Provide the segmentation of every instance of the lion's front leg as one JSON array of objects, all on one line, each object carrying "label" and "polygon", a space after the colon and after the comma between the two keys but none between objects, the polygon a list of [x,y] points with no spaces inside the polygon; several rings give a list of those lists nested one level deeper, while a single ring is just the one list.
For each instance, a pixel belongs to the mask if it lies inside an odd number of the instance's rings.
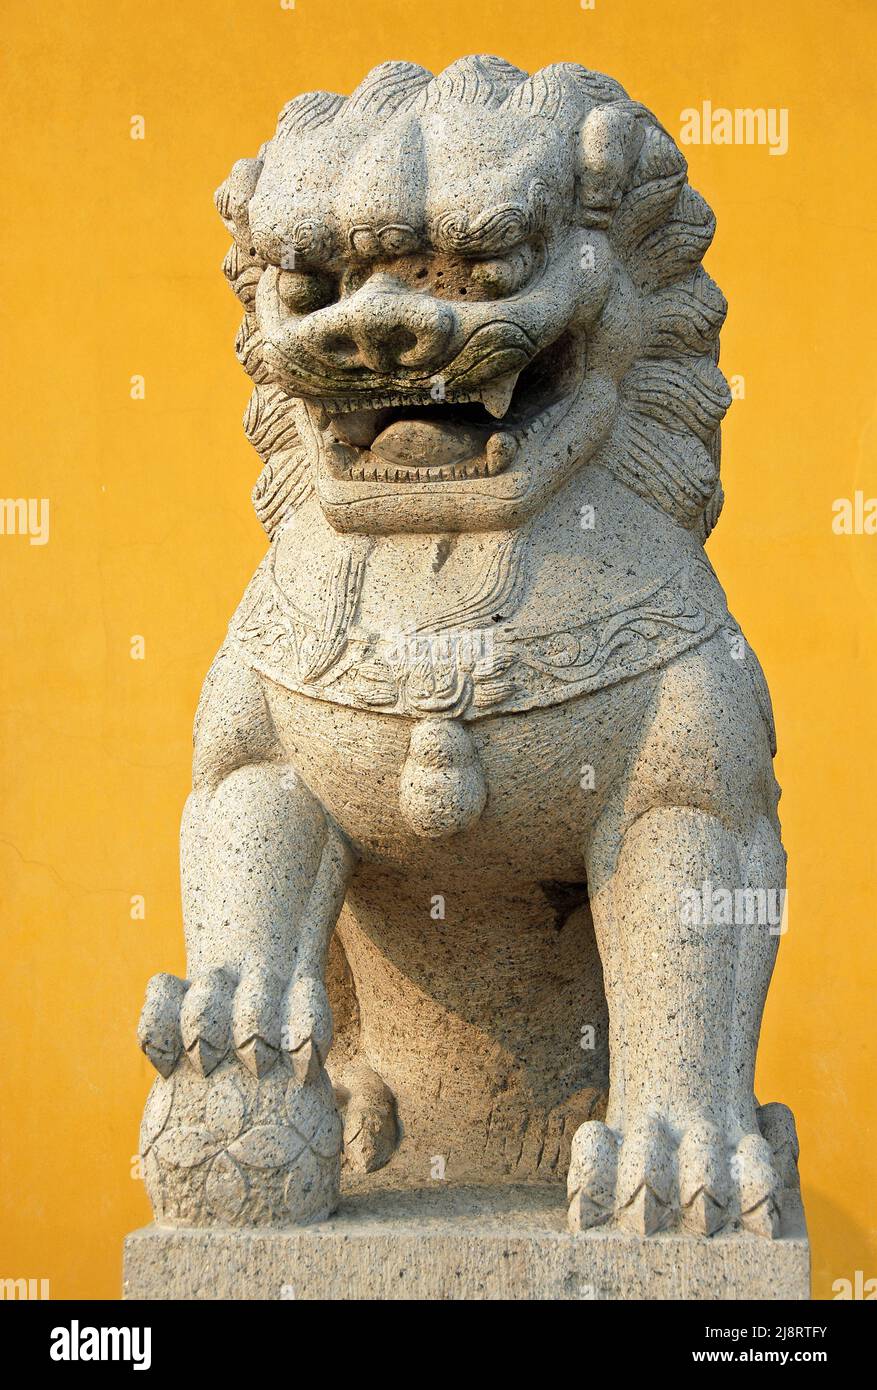
[{"label": "lion's front leg", "polygon": [[337,1204],[342,1130],[324,1063],[332,1035],[332,1019],[325,987],[326,954],[355,858],[343,837],[289,767],[270,759],[275,752],[257,678],[228,661],[214,679],[198,722],[194,787],[184,813],[181,839],[188,978],[159,975],[151,981],[139,1028],[142,1046],[160,1073],[147,1103],[141,1135],[147,1185],[157,1220],[167,1224],[251,1224],[313,1220],[327,1217]]},{"label": "lion's front leg", "polygon": [[785,1107],[757,1107],[753,1090],[755,1054],[763,1006],[776,952],[786,863],[775,817],[775,789],[764,731],[747,683],[722,666],[722,648],[714,647],[668,671],[629,779],[594,835],[589,856],[591,904],[604,961],[612,1029],[612,1089],[606,1123],[583,1124],[575,1137],[569,1179],[571,1225],[578,1230],[610,1219],[642,1235],[677,1225],[704,1236],[735,1223],[763,1235],[776,1235],[784,1171],[795,1148],[793,1125]]}]

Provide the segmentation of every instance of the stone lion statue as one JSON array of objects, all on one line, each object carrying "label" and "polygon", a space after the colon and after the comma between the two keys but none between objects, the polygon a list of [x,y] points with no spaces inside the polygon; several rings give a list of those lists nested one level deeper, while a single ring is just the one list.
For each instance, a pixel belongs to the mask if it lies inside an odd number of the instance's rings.
[{"label": "stone lion statue", "polygon": [[159,1072],[143,1118],[142,1149],[156,1219],[169,1224],[256,1224],[325,1220],[339,1202],[339,1184],[567,1182],[573,1230],[610,1222],[642,1235],[675,1228],[706,1236],[725,1228],[774,1235],[798,1150],[786,1107],[758,1105],[752,1088],[760,1020],[782,926],[765,905],[781,901],[784,879],[770,697],[702,547],[720,512],[719,429],[731,397],[716,363],[725,299],[701,266],[715,223],[668,131],[612,79],[566,62],[529,75],[495,57],[469,56],[436,75],[404,61],[375,67],[350,97],[316,91],[291,100],[258,157],[237,162],[216,197],[232,243],[223,268],[245,311],[236,353],[256,385],[243,422],[263,465],[253,503],[271,542],[208,675],[195,724],[194,782],[181,829],[187,977],[155,976],[142,1014],[140,1041]]}]

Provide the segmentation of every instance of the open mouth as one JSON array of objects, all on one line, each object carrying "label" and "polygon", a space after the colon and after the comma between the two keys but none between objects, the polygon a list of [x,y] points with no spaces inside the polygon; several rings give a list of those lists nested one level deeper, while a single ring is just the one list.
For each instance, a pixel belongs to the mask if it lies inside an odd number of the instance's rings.
[{"label": "open mouth", "polygon": [[569,355],[569,345],[555,344],[535,357],[523,371],[498,378],[467,394],[455,395],[453,399],[436,399],[421,393],[405,392],[395,396],[383,394],[342,400],[322,400],[318,412],[323,435],[323,456],[330,476],[346,482],[437,482],[492,477],[510,467],[526,437],[543,432],[568,408],[572,372],[558,372],[559,360]]}]

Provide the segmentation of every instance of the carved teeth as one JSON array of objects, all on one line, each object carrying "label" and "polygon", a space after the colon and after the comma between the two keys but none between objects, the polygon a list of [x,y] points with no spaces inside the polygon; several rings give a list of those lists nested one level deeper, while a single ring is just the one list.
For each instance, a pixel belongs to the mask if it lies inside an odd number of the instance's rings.
[{"label": "carved teeth", "polygon": [[[433,406],[437,403],[435,397],[422,390],[414,390],[404,393],[381,393],[365,392],[357,397],[340,397],[306,398],[312,407],[315,402],[331,417],[342,416],[348,413],[392,407],[415,407],[419,405]],[[482,400],[482,392],[465,392],[459,393],[449,390],[441,403],[450,405],[477,402]]]},{"label": "carved teeth", "polygon": [[485,407],[495,418],[500,419],[504,417],[511,401],[519,373],[511,373],[498,379],[482,389],[481,398]]},{"label": "carved teeth", "polygon": [[556,402],[531,420],[523,430],[519,432],[517,438],[521,440],[525,440],[541,433],[552,423],[562,407],[563,402]]},{"label": "carved teeth", "polygon": [[[462,478],[470,479],[487,477],[499,471],[505,462],[501,454],[494,454],[494,461],[488,456],[453,466],[410,467],[389,465],[379,468],[368,467],[358,464],[351,465],[346,471],[347,480],[354,482],[377,482],[390,483],[451,481]],[[505,436],[508,441],[512,436]]]}]

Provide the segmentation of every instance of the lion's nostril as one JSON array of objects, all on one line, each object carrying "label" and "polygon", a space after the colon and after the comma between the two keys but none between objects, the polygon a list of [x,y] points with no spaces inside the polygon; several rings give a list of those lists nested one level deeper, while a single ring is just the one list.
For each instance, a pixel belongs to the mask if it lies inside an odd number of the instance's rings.
[{"label": "lion's nostril", "polygon": [[398,328],[386,336],[385,343],[387,349],[393,354],[398,357],[416,347],[418,343],[417,335],[409,330],[402,328]]},{"label": "lion's nostril", "polygon": [[356,358],[359,354],[358,346],[352,338],[344,335],[336,334],[325,338],[322,345],[325,352],[333,357],[340,359],[347,359]]}]

